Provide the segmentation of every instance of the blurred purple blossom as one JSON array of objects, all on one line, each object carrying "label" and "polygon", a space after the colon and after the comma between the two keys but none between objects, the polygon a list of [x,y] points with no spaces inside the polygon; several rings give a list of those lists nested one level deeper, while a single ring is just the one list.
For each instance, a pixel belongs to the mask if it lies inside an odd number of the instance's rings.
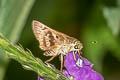
[{"label": "blurred purple blossom", "polygon": [[[76,60],[76,62],[73,56],[73,53],[71,52],[69,53],[64,57],[65,59],[65,66],[66,70],[63,70],[64,75],[66,76],[71,80],[104,80],[104,79],[99,73],[95,72],[92,68],[93,64],[92,65],[89,61],[82,57],[78,57],[80,56],[77,54],[75,54]],[[40,77],[38,77],[38,80],[44,80]]]}]

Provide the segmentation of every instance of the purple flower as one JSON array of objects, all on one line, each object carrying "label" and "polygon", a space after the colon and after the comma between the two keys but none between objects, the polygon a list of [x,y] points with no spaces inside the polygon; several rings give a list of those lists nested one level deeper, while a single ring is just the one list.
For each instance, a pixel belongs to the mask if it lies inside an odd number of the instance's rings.
[{"label": "purple flower", "polygon": [[38,80],[44,80],[39,76],[38,76]]},{"label": "purple flower", "polygon": [[77,54],[75,55],[76,59],[76,62],[73,56],[73,53],[71,52],[65,56],[65,64],[66,70],[63,70],[63,72],[66,76],[70,78],[72,75],[74,79],[75,80],[104,80],[103,77],[92,69],[93,64],[92,64],[84,58],[83,57],[79,57],[79,55]]},{"label": "purple flower", "polygon": [[[75,60],[72,52],[68,53],[64,58],[65,58],[65,66],[66,70],[63,70],[64,75],[66,76],[71,80],[104,80],[104,79],[99,73],[95,72],[92,68],[93,64],[92,64],[84,58],[79,56],[80,55],[76,54],[75,53],[76,61]],[[40,77],[38,77],[38,80],[44,80]]]}]

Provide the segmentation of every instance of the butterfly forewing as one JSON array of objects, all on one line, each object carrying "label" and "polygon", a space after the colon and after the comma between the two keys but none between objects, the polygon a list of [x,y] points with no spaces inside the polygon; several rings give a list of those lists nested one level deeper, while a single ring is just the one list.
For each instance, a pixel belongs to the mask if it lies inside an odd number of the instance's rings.
[{"label": "butterfly forewing", "polygon": [[65,35],[59,32],[57,32],[54,30],[41,23],[37,21],[33,21],[32,26],[33,27],[33,31],[36,37],[40,44],[40,48],[43,50],[50,50],[54,48],[58,48],[56,47],[62,43],[64,43],[64,36],[62,35]]}]

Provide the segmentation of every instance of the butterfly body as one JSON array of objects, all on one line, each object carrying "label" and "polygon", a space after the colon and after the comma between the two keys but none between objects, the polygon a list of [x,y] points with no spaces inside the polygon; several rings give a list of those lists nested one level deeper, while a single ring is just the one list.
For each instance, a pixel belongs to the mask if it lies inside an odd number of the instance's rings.
[{"label": "butterfly body", "polygon": [[61,55],[62,57],[68,53],[72,51],[75,53],[80,53],[82,48],[83,48],[83,47],[79,40],[76,39],[72,37],[70,37],[67,35],[52,29],[43,24],[38,21],[33,21],[32,26],[33,32],[35,36],[39,42],[40,45],[39,46],[41,49],[45,51],[44,54],[46,56],[53,56],[53,58],[58,55]]}]

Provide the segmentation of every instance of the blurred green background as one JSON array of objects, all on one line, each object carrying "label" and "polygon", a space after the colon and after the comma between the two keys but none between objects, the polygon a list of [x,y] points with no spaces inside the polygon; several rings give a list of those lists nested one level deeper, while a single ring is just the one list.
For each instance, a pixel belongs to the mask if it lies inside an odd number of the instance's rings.
[{"label": "blurred green background", "polygon": [[[49,58],[42,55],[43,51],[40,50],[38,46],[39,45],[33,34],[31,24],[33,20],[37,20],[47,25],[56,30],[64,33],[74,37],[78,39],[82,42],[84,47],[82,51],[83,53],[82,57],[83,56],[85,57],[94,64],[94,69],[98,72],[102,74],[105,80],[120,80],[120,0],[0,0],[0,32],[1,32],[11,41],[15,44],[19,44],[19,43],[25,48],[27,48],[31,50],[35,56],[40,58],[44,61]],[[22,67],[19,63],[13,60],[9,59],[4,55],[4,51],[0,49],[0,80],[37,80],[37,74],[31,71],[25,70]],[[59,70],[60,67],[60,62],[58,57],[56,57],[51,63],[55,65]]]}]

